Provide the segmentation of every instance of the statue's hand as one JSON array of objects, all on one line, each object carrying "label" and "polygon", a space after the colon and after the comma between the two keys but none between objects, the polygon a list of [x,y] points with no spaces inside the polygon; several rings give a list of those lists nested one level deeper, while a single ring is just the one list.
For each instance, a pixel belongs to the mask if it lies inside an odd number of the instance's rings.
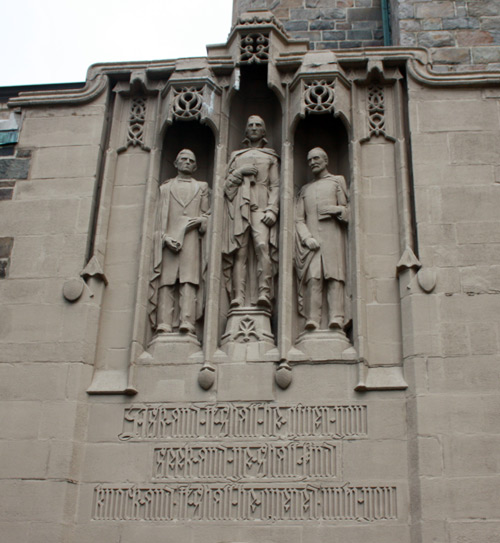
[{"label": "statue's hand", "polygon": [[263,218],[262,217],[262,221],[266,226],[271,227],[276,223],[277,218],[276,214],[273,211],[269,210],[267,211],[266,211]]},{"label": "statue's hand", "polygon": [[343,207],[336,205],[325,205],[318,208],[319,220],[323,220],[328,219],[332,217],[337,217],[341,215],[343,211]]},{"label": "statue's hand", "polygon": [[255,166],[251,165],[244,165],[237,169],[237,172],[242,176],[256,176],[258,172],[257,168]]},{"label": "statue's hand", "polygon": [[168,236],[165,236],[163,240],[165,246],[175,253],[177,253],[181,250],[182,246],[181,243]]},{"label": "statue's hand", "polygon": [[202,223],[202,219],[198,217],[194,217],[196,218],[190,218],[185,228],[187,232],[193,229],[198,228],[200,227]]},{"label": "statue's hand", "polygon": [[319,249],[320,245],[316,239],[312,237],[306,239],[302,242],[304,246],[311,250],[315,251]]}]

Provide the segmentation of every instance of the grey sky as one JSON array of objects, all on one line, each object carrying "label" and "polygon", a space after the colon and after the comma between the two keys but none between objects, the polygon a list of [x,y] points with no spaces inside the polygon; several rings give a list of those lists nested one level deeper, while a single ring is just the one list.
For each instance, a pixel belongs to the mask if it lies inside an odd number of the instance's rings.
[{"label": "grey sky", "polygon": [[18,0],[4,3],[2,7],[2,32],[3,51],[0,57],[0,86],[22,85],[84,81],[88,67],[93,63],[101,62],[166,59],[206,55],[206,44],[224,42],[230,30],[231,22],[232,0],[87,0],[80,2],[73,0]]}]

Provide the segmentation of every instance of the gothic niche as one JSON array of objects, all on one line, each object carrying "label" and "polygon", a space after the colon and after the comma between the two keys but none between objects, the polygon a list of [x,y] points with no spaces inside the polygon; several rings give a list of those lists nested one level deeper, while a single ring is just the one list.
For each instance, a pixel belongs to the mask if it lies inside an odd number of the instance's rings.
[{"label": "gothic niche", "polygon": [[[295,190],[294,257],[296,312],[294,326],[297,349],[315,360],[349,359],[353,353],[351,335],[351,295],[349,247],[350,198],[349,194],[350,176],[347,132],[341,120],[330,115],[309,115],[298,123],[294,141],[294,186]],[[312,96],[313,113],[323,113],[333,109],[328,98],[332,85],[325,84],[321,93],[315,89],[307,89]]]},{"label": "gothic niche", "polygon": [[222,250],[223,288],[221,294],[221,346],[233,360],[263,360],[265,353],[275,346],[275,333],[277,320],[275,298],[277,289],[280,183],[281,109],[279,102],[267,85],[267,67],[261,64],[241,65],[241,83],[239,91],[233,95],[230,109],[229,150],[228,164],[223,184],[224,204],[223,209]]},{"label": "gothic niche", "polygon": [[199,351],[202,339],[205,308],[208,232],[210,212],[215,140],[211,130],[198,122],[187,122],[177,121],[168,127],[165,135],[153,230],[153,246],[152,271],[149,286],[149,306],[148,311],[153,337],[151,345],[155,358],[171,361],[185,361],[188,356]]}]

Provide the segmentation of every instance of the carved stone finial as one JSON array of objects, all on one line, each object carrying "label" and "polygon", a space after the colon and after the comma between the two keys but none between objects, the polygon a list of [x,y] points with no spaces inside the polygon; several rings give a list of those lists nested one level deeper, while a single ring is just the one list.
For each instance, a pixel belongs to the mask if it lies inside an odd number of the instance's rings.
[{"label": "carved stone finial", "polygon": [[411,247],[407,246],[397,265],[397,271],[398,275],[404,271],[412,268],[416,270],[420,269],[422,265],[421,263],[414,253]]},{"label": "carved stone finial", "polygon": [[205,364],[201,369],[198,375],[198,382],[201,388],[205,390],[209,390],[213,385],[215,381],[215,368],[209,364]]},{"label": "carved stone finial", "polygon": [[276,371],[275,378],[277,384],[282,390],[287,389],[290,385],[292,381],[293,376],[292,375],[292,369],[290,365],[285,361],[281,361]]}]

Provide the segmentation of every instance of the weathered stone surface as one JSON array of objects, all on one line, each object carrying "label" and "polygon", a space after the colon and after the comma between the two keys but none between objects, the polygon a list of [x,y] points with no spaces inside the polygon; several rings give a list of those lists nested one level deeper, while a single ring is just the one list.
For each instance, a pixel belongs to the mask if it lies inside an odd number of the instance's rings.
[{"label": "weathered stone surface", "polygon": [[435,1],[431,2],[427,2],[417,3],[415,6],[415,11],[416,17],[422,19],[426,18],[439,17],[439,18],[452,17],[455,15],[454,2],[450,1]]},{"label": "weathered stone surface", "polygon": [[352,8],[347,10],[347,18],[349,21],[370,20],[380,20],[381,16],[380,9],[376,8]]},{"label": "weathered stone surface", "polygon": [[479,64],[483,64],[496,63],[500,62],[500,47],[494,46],[488,47],[477,47],[472,50],[472,58],[475,63]]},{"label": "weathered stone surface", "polygon": [[457,45],[462,46],[472,46],[485,45],[490,43],[494,43],[494,39],[491,33],[485,31],[477,30],[461,30],[457,32]]},{"label": "weathered stone surface", "polygon": [[27,179],[30,165],[30,159],[16,159],[0,159],[0,179]]},{"label": "weathered stone surface", "polygon": [[418,39],[419,45],[426,47],[442,47],[455,45],[455,41],[454,37],[450,32],[440,31],[430,31],[426,32],[418,33]]}]

